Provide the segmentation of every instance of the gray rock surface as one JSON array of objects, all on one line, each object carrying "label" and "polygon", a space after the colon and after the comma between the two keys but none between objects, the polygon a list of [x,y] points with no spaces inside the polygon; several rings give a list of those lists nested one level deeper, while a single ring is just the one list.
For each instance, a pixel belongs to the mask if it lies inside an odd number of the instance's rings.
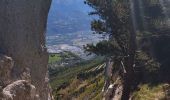
[{"label": "gray rock surface", "polygon": [[[0,73],[4,76],[0,76],[0,83],[1,87],[0,92],[0,97],[2,94],[2,90],[14,82],[18,81],[19,80],[25,80],[34,86],[35,86],[36,90],[36,94],[39,95],[40,100],[48,100],[49,90],[46,77],[47,71],[48,55],[47,50],[45,46],[45,33],[46,27],[47,17],[51,2],[51,0],[0,0],[0,8],[1,6],[0,13],[0,54],[2,54],[2,56],[0,56]],[[16,100],[26,100],[21,98],[20,98]]]},{"label": "gray rock surface", "polygon": [[9,84],[10,84],[11,80],[12,82],[11,78],[11,74],[14,63],[11,57],[6,57],[8,56],[2,55],[0,53],[0,86],[3,87]]},{"label": "gray rock surface", "polygon": [[5,87],[2,92],[2,100],[37,100],[40,98],[36,97],[36,90],[35,86],[32,85],[28,82],[24,80],[19,80],[17,81],[12,83]]}]

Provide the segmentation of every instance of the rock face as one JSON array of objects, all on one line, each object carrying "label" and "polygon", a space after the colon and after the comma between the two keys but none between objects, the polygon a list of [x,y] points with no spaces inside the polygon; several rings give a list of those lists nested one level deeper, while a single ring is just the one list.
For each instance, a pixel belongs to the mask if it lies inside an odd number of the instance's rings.
[{"label": "rock face", "polygon": [[[1,6],[0,13],[0,100],[32,100],[36,99],[43,100],[50,100],[49,93],[47,74],[47,70],[48,56],[47,50],[45,46],[45,32],[48,12],[51,4],[51,0],[0,0],[0,8]],[[17,91],[14,97],[10,95],[13,91]],[[29,92],[32,92],[35,91],[35,97]],[[22,94],[19,96],[20,92]]]},{"label": "rock face", "polygon": [[2,92],[2,99],[13,100],[33,100],[40,99],[36,97],[36,91],[35,86],[32,85],[24,80],[18,80],[20,81],[16,81],[9,85],[4,88]]},{"label": "rock face", "polygon": [[4,86],[10,84],[11,79],[11,75],[12,69],[14,65],[14,63],[12,59],[13,58],[8,57],[4,55],[0,55],[0,86]]}]

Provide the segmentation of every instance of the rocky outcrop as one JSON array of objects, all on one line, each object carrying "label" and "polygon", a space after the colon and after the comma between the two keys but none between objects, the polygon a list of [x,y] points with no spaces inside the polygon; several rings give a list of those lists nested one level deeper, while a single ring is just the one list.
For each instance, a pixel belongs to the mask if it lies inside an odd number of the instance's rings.
[{"label": "rocky outcrop", "polygon": [[2,87],[3,86],[7,86],[5,85],[10,84],[11,80],[11,74],[14,63],[11,57],[8,57],[4,55],[0,55],[0,86]]},{"label": "rocky outcrop", "polygon": [[49,96],[50,89],[48,88],[47,67],[48,59],[48,55],[47,50],[45,46],[45,32],[48,12],[51,4],[51,0],[0,0],[0,8],[1,6],[0,13],[0,100],[34,100],[34,95],[31,93],[34,93],[36,97],[42,100],[47,100],[51,99]]},{"label": "rocky outcrop", "polygon": [[7,100],[37,100],[40,98],[36,97],[36,90],[35,86],[32,85],[24,80],[19,80],[17,81],[12,83],[5,87],[2,92],[2,99]]}]

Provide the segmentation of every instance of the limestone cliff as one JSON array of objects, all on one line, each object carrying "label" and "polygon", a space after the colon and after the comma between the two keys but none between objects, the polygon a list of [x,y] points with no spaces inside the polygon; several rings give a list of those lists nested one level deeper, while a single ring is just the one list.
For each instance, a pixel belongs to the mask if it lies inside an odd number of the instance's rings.
[{"label": "limestone cliff", "polygon": [[48,54],[45,45],[45,32],[48,12],[51,4],[51,0],[0,0],[0,8],[1,6],[0,13],[0,100],[50,100],[48,84],[47,71]]}]

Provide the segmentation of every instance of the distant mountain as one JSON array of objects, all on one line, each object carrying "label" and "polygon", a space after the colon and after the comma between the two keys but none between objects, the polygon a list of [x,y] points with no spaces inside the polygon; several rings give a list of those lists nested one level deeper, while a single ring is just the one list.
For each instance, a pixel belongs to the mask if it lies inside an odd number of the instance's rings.
[{"label": "distant mountain", "polygon": [[84,59],[87,59],[91,56],[87,56],[86,52],[85,54],[84,52],[83,45],[85,45],[89,43],[95,43],[101,40],[100,36],[96,34],[92,34],[92,32],[90,28],[90,24],[92,19],[88,14],[92,10],[89,6],[84,4],[84,0],[53,0],[51,8],[49,13],[48,20],[47,33],[46,40],[48,51],[48,52],[53,53],[59,53],[65,51],[69,51],[76,54],[77,55]]},{"label": "distant mountain", "polygon": [[48,35],[55,35],[56,33],[59,34],[67,33],[71,33],[79,31],[85,31],[90,30],[90,25],[91,19],[88,14],[90,12],[91,8],[86,5],[85,5],[83,0],[53,0],[51,8],[49,15],[48,23],[47,34]]}]

